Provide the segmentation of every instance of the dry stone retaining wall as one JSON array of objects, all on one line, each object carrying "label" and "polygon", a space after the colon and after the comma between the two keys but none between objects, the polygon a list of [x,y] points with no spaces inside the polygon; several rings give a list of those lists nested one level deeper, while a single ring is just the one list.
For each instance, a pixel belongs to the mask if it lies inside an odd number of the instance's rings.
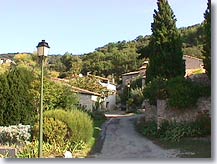
[{"label": "dry stone retaining wall", "polygon": [[148,121],[154,120],[158,122],[159,124],[164,121],[167,120],[167,121],[186,122],[190,122],[195,121],[198,116],[202,114],[208,114],[210,117],[211,113],[211,98],[206,98],[202,97],[204,98],[199,98],[197,103],[196,106],[196,107],[182,110],[168,107],[167,102],[166,100],[158,100],[157,102],[157,106],[150,105],[148,101],[149,100],[144,100],[143,105],[143,106],[145,109],[145,120]]}]

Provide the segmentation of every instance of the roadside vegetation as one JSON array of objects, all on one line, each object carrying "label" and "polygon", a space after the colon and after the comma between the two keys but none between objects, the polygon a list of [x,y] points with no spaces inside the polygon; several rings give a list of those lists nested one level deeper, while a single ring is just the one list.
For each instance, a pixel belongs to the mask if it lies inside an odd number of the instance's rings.
[{"label": "roadside vegetation", "polygon": [[[17,65],[13,65],[6,67],[0,67],[5,69],[0,75],[0,99],[1,101],[0,106],[1,110],[0,115],[1,118],[0,123],[0,143],[1,147],[13,147],[17,149],[17,158],[37,158],[38,154],[39,118],[38,113],[39,109],[40,83],[40,73],[37,61],[34,55],[24,54],[26,55],[20,54],[15,57]],[[50,76],[50,71],[46,69],[45,71],[44,88],[44,102],[43,151],[43,158],[50,158],[63,157],[63,154],[67,151],[72,152],[74,158],[83,158],[87,156],[91,150],[100,134],[100,130],[101,126],[105,120],[103,113],[97,112],[87,112],[85,109],[81,108],[77,105],[79,100],[76,94],[72,92],[69,86],[61,83],[54,82]]]},{"label": "roadside vegetation", "polygon": [[[188,78],[184,78],[181,70],[172,69],[172,66],[168,71],[168,64],[164,65],[163,59],[163,55],[175,55],[175,53],[170,54],[170,50],[166,52],[168,46],[164,47],[164,43],[158,45],[150,45],[159,50],[160,54],[158,58],[154,53],[153,59],[150,55],[149,58],[153,60],[153,66],[148,68],[150,74],[147,75],[149,80],[144,90],[144,97],[149,100],[150,104],[156,105],[158,99],[168,100],[170,107],[173,107],[180,111],[191,110],[191,107],[194,107],[199,97],[211,97],[211,85],[204,85],[203,83],[199,83],[195,82]],[[171,148],[177,148],[176,145],[183,148],[181,145],[186,143],[190,144],[187,146],[185,145],[184,149],[188,149],[195,152],[197,150],[190,148],[194,145],[188,143],[193,137],[197,139],[203,137],[210,138],[211,134],[211,116],[207,113],[202,113],[197,116],[195,121],[188,122],[164,121],[159,128],[156,121],[151,121],[141,120],[139,124],[137,124],[137,128],[140,133],[156,142],[164,147]],[[207,9],[205,13],[205,23],[204,27],[207,32],[204,37],[209,40],[204,45],[204,50],[206,65],[206,73],[209,74],[210,72],[209,67],[211,63],[210,52],[210,48],[207,50],[210,45],[210,32],[211,29],[209,25],[210,17],[210,1],[208,0]],[[162,19],[164,15],[162,14],[168,9],[169,9],[167,1],[158,1],[158,6],[159,12],[155,11],[154,19]],[[203,152],[207,151],[207,153],[199,152],[204,155],[199,156],[201,157],[211,157],[211,144],[209,139],[207,143],[208,145],[207,149]],[[155,27],[155,23],[159,23],[157,27],[164,27],[164,25],[160,23],[164,21],[155,20],[151,27]],[[157,31],[153,28],[153,33],[158,33],[167,34],[165,31],[157,29]],[[193,155],[187,156],[184,155],[183,157],[197,157],[197,155]],[[156,71],[160,65],[163,69],[160,71]],[[161,59],[161,66],[158,62],[160,61],[155,58]],[[199,141],[197,142],[192,142],[198,146]],[[170,39],[166,39],[167,35],[162,38],[166,40],[165,41]],[[156,40],[157,37],[162,35],[154,35]],[[201,72],[198,71],[193,73],[197,74]],[[157,48],[160,45],[160,49]],[[169,18],[172,20],[173,17]],[[181,62],[182,58],[179,59]],[[210,75],[207,76],[210,78]]]}]

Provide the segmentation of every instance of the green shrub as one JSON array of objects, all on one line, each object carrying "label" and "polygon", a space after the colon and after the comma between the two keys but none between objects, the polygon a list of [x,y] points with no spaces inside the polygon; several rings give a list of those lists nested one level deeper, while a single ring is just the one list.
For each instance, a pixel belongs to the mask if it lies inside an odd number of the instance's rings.
[{"label": "green shrub", "polygon": [[130,95],[133,100],[132,104],[133,102],[133,106],[134,105],[138,107],[140,107],[144,99],[144,97],[143,92],[141,88],[137,88],[135,89],[131,89],[131,91]]},{"label": "green shrub", "polygon": [[78,142],[82,140],[83,141],[86,143],[90,140],[93,135],[93,122],[91,118],[87,113],[77,110],[66,111],[62,110],[48,110],[50,111],[45,111],[44,115],[49,118],[50,117],[61,121],[65,123],[69,129],[69,133],[70,139],[68,139],[72,142]]},{"label": "green shrub", "polygon": [[158,138],[165,141],[175,142],[179,142],[183,137],[202,137],[211,135],[211,120],[209,116],[207,115],[202,114],[198,116],[198,118],[193,122],[184,122],[180,123],[174,122],[170,122],[166,121],[162,123],[159,129],[157,129],[157,123],[154,121],[143,122],[139,124],[138,125],[138,129],[140,133],[147,137]]},{"label": "green shrub", "polygon": [[[75,108],[78,103],[79,100],[77,96],[74,92],[72,92],[70,87],[61,83],[59,83],[52,81],[49,79],[45,78],[44,81],[44,95],[43,100],[44,106],[44,110],[50,110],[60,108],[70,110],[74,108]],[[35,101],[38,101],[40,95],[39,92],[40,85],[40,81],[35,81],[33,84],[35,95],[34,97]]]},{"label": "green shrub", "polygon": [[138,88],[142,88],[142,81],[143,77],[141,76],[138,77],[134,79],[133,80],[130,85],[130,88],[134,89]]},{"label": "green shrub", "polygon": [[159,130],[159,136],[162,140],[176,142],[180,141],[181,138],[187,135],[187,132],[189,129],[187,125],[184,124],[186,123],[178,123],[174,122],[170,123],[166,121],[161,125],[161,126]]},{"label": "green shrub", "polygon": [[211,86],[209,86],[197,84],[199,95],[201,97],[210,97],[211,95]]},{"label": "green shrub", "polygon": [[140,132],[141,133],[145,136],[148,137],[153,137],[157,138],[158,136],[157,124],[156,121],[147,121],[143,120],[143,121],[139,123],[138,128],[138,129]]},{"label": "green shrub", "polygon": [[[67,140],[67,125],[63,122],[59,120],[52,118],[46,118],[45,116],[43,126],[43,140],[51,144],[55,144],[59,146],[63,146],[65,141]],[[37,139],[39,135],[39,124],[37,123],[34,127],[34,135]]]},{"label": "green shrub", "polygon": [[169,105],[177,108],[182,109],[193,106],[195,105],[199,97],[200,97],[198,85],[195,84],[189,80],[187,80],[182,77],[175,77],[177,78],[170,79],[167,83],[167,89],[169,97]]},{"label": "green shrub", "polygon": [[[63,156],[64,153],[68,150],[70,150],[71,151],[69,142],[65,143],[65,145],[63,146],[58,146],[54,144],[50,144],[46,142],[43,142],[42,147],[43,145],[43,157],[45,158],[49,158],[47,157],[53,158],[57,156]],[[16,157],[19,158],[38,158],[38,144],[39,146],[38,140],[36,140],[26,145],[18,150]]]},{"label": "green shrub", "polygon": [[144,89],[143,91],[144,97],[144,98],[149,99],[150,104],[152,105],[156,105],[157,103],[157,99],[164,99],[168,97],[167,92],[165,89],[166,87],[166,80],[164,79],[158,78],[153,79],[151,82],[150,81]]},{"label": "green shrub", "polygon": [[198,114],[196,121],[190,124],[191,128],[194,129],[195,133],[191,133],[191,136],[206,136],[211,134],[211,119],[208,114],[200,114],[199,116]]}]

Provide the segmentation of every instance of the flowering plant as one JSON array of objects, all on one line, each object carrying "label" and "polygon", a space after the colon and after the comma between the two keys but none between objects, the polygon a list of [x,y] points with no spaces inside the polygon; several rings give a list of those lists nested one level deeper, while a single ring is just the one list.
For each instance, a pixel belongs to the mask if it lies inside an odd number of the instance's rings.
[{"label": "flowering plant", "polygon": [[29,141],[31,136],[31,126],[29,125],[24,125],[21,124],[17,125],[12,125],[7,127],[5,126],[0,126],[0,144],[4,145],[19,144],[25,143]]}]

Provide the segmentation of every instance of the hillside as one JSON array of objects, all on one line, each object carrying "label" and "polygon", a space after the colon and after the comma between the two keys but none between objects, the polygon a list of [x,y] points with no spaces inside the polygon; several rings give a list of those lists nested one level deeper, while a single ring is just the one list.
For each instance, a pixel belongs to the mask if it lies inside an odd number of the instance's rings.
[{"label": "hillside", "polygon": [[[148,46],[150,36],[146,35],[145,37],[141,35],[130,41],[121,41],[109,43],[101,47],[96,48],[94,52],[89,53],[80,55],[74,55],[67,52],[63,55],[49,55],[48,60],[48,67],[51,71],[55,71],[60,72],[60,77],[65,77],[75,75],[80,73],[85,74],[89,72],[96,75],[107,77],[112,75],[118,82],[121,74],[128,72],[137,70],[141,66],[143,61],[140,57],[141,53]],[[192,26],[180,28],[180,31],[183,43],[183,49],[184,55],[192,56],[200,58],[203,58],[202,54],[203,36],[203,28],[202,24],[197,24]],[[7,54],[0,54],[0,58],[12,58],[19,53],[9,53]]]}]

